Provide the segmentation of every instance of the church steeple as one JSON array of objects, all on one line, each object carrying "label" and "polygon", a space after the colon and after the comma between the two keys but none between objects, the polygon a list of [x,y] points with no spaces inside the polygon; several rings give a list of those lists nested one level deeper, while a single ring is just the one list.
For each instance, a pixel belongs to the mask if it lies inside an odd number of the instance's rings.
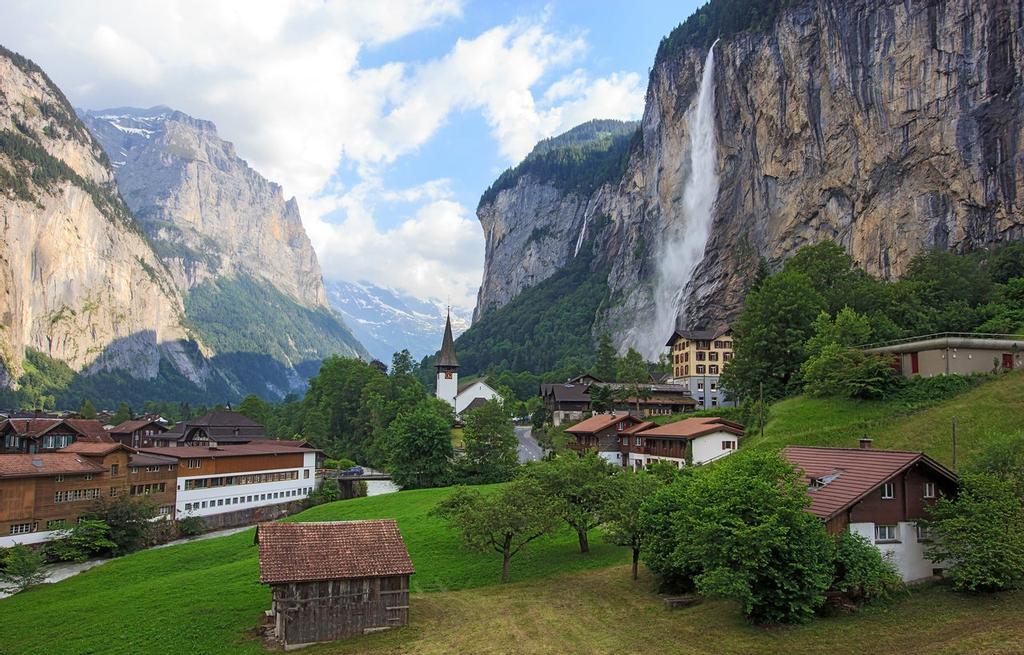
[{"label": "church steeple", "polygon": [[450,318],[450,309],[449,307],[441,349],[437,357],[435,365],[436,371],[436,396],[450,404],[454,409],[457,403],[458,389],[458,370],[459,366],[455,350]]},{"label": "church steeple", "polygon": [[450,319],[450,308],[447,317],[441,349],[438,355],[435,365],[439,372],[444,368],[451,369],[457,369],[459,366],[455,350],[453,336]]}]

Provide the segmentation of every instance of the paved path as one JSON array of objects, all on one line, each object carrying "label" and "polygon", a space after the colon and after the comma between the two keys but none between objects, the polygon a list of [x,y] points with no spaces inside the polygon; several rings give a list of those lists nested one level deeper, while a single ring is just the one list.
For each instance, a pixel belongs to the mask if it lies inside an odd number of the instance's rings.
[{"label": "paved path", "polygon": [[515,426],[515,431],[518,441],[517,451],[520,463],[525,463],[531,461],[537,461],[541,459],[543,455],[543,451],[532,435],[532,428],[529,426]]}]

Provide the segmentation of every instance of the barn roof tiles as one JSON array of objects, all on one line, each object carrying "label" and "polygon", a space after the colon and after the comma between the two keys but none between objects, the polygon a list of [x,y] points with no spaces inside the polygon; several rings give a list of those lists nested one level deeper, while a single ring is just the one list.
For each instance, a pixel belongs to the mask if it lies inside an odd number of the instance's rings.
[{"label": "barn roof tiles", "polygon": [[407,575],[416,572],[394,518],[378,520],[295,523],[267,523],[259,525],[256,539],[259,545],[260,581],[266,584],[293,582]]}]

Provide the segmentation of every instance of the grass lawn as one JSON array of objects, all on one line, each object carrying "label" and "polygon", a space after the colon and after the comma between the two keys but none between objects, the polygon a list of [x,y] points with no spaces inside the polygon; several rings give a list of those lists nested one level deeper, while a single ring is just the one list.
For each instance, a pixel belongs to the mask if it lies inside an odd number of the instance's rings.
[{"label": "grass lawn", "polygon": [[[257,624],[270,601],[269,589],[258,584],[258,564],[252,529],[230,536],[133,554],[113,561],[59,583],[38,587],[0,601],[0,654],[31,653],[260,653],[261,646],[245,633]],[[467,552],[441,521],[426,514],[450,489],[404,492],[339,502],[312,508],[292,520],[334,520],[396,517],[418,572],[412,579],[413,590],[434,592],[469,588],[498,583],[501,563],[499,555]],[[591,554],[578,554],[575,534],[566,530],[534,543],[512,560],[512,581],[549,577],[558,572],[622,564],[629,558],[626,551],[593,538]]]},{"label": "grass lawn", "polygon": [[856,447],[859,437],[871,436],[875,448],[922,450],[947,466],[952,464],[951,421],[954,416],[958,419],[958,459],[961,463],[983,448],[985,442],[1010,434],[1024,434],[1024,371],[1015,371],[991,380],[955,397],[919,408],[909,408],[897,402],[797,397],[772,404],[763,439],[758,433],[751,433],[745,441],[745,446],[779,448],[789,444]]},{"label": "grass lawn", "polygon": [[650,593],[650,579],[632,583],[625,565],[542,580],[449,593],[417,595],[412,599],[411,622],[405,629],[312,648],[309,653],[437,654],[456,653],[494,654],[587,653],[757,654],[772,655],[858,655],[868,652],[911,652],[919,654],[971,653],[975,655],[1018,654],[1024,651],[1024,592],[978,597],[961,596],[939,587],[922,587],[890,607],[868,608],[855,615],[816,620],[800,626],[765,629],[749,625],[732,602],[715,601],[672,612],[664,610],[659,598]]}]

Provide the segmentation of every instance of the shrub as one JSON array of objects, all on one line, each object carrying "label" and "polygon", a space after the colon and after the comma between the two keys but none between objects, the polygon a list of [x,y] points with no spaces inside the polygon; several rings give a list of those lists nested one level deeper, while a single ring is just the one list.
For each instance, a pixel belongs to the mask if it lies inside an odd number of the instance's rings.
[{"label": "shrub", "polygon": [[61,537],[47,545],[46,552],[49,559],[56,561],[70,561],[79,562],[84,561],[95,555],[112,552],[118,546],[109,537],[110,527],[102,521],[94,519],[82,519],[70,529],[64,531]]},{"label": "shrub", "polygon": [[833,343],[823,347],[820,353],[806,360],[801,369],[805,392],[813,396],[838,396],[863,399],[876,399],[884,396],[898,384],[897,376],[887,360],[883,356],[868,354],[856,348]]},{"label": "shrub", "polygon": [[0,558],[0,590],[9,593],[17,593],[44,581],[46,576],[42,569],[43,559],[41,553],[22,544],[18,544],[6,550]]},{"label": "shrub", "polygon": [[837,539],[833,588],[845,594],[850,600],[865,603],[888,598],[903,585],[897,567],[888,559],[868,540],[860,534],[845,532]]},{"label": "shrub", "polygon": [[316,489],[307,496],[307,500],[311,506],[337,501],[341,499],[341,494],[339,486],[334,480],[324,479]]},{"label": "shrub", "polygon": [[189,537],[201,534],[205,531],[206,527],[205,520],[199,516],[188,516],[177,521],[177,532],[180,537]]},{"label": "shrub", "polygon": [[997,591],[1012,588],[1024,579],[1024,509],[1019,498],[1015,496],[1012,483],[987,474],[968,474],[961,477],[959,493],[955,500],[940,498],[933,509],[931,525],[937,541],[926,551],[926,556],[933,561],[952,562],[951,576],[954,588],[961,591]]},{"label": "shrub", "polygon": [[792,623],[807,619],[823,604],[827,588],[833,580],[834,545],[819,520],[804,510],[809,502],[802,474],[775,453],[743,451],[709,466],[695,467],[676,482],[656,493],[644,506],[640,518],[648,539],[643,550],[644,560],[655,574],[681,586],[689,586],[707,594],[739,600],[747,617],[757,623]]},{"label": "shrub", "polygon": [[989,374],[978,374],[967,376],[955,374],[928,377],[915,377],[904,379],[891,397],[895,400],[911,406],[934,403],[955,396],[991,378]]},{"label": "shrub", "polygon": [[153,527],[152,520],[156,515],[156,508],[154,503],[148,499],[139,497],[122,496],[114,498],[100,497],[85,518],[99,520],[109,526],[109,538],[115,545],[110,551],[115,555],[122,555],[150,545]]}]

